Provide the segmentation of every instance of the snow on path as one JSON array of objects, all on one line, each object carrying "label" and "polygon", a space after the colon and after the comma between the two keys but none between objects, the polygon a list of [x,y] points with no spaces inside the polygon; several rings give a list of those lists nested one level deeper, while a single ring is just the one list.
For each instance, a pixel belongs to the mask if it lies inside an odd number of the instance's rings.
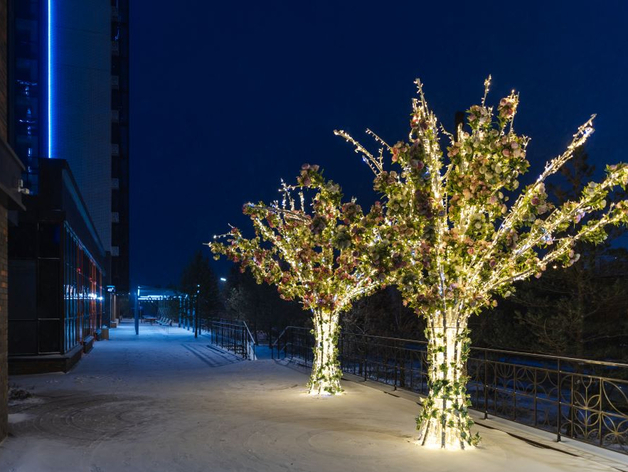
[{"label": "snow on path", "polygon": [[427,450],[415,445],[415,418],[419,411],[417,403],[353,382],[344,382],[345,396],[316,398],[304,394],[307,377],[304,373],[269,360],[243,361],[208,346],[207,338],[194,339],[193,334],[183,329],[141,326],[140,336],[135,336],[131,322],[110,331],[112,341],[101,341],[70,373],[12,377],[11,382],[32,391],[34,398],[11,405],[11,436],[0,445],[0,472],[86,472],[303,471],[321,472],[354,471],[556,472],[561,471],[614,472],[618,470],[598,462],[535,447],[497,430],[480,429],[484,440],[477,450],[456,453]]}]

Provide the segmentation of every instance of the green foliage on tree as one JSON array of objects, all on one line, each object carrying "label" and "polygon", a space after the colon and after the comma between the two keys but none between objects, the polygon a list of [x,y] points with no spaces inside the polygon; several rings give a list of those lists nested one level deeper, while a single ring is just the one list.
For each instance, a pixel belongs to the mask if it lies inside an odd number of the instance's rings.
[{"label": "green foliage on tree", "polygon": [[[608,238],[601,244],[578,243],[575,248],[580,257],[571,267],[563,269],[559,267],[549,266],[542,278],[518,282],[513,296],[508,300],[500,303],[499,307],[474,322],[474,338],[484,345],[508,349],[518,349],[557,355],[604,359],[626,360],[626,347],[628,343],[628,253],[624,248],[614,248],[613,242],[620,234],[619,229],[610,228]],[[572,159],[561,169],[562,183],[548,186],[553,201],[559,204],[574,199],[594,174],[595,168],[588,163],[588,157],[583,150],[578,150]]]},{"label": "green foliage on tree", "polygon": [[[483,101],[467,110],[466,123],[460,125],[455,136],[445,131],[427,104],[421,83],[417,81],[419,98],[414,101],[408,141],[390,145],[370,131],[382,149],[375,156],[344,131],[336,132],[355,145],[375,174],[374,187],[384,198],[386,224],[382,225],[381,242],[390,244],[382,253],[377,265],[387,267],[385,281],[398,287],[406,303],[427,321],[430,392],[417,423],[421,444],[433,447],[463,449],[473,445],[478,440],[471,435],[465,367],[470,347],[468,324],[471,316],[496,303],[498,297],[512,295],[516,282],[540,275],[550,266],[571,266],[578,258],[575,245],[580,242],[599,243],[605,241],[607,226],[625,224],[628,219],[628,203],[624,200],[616,201],[612,192],[628,184],[628,167],[623,164],[606,167],[606,177],[599,183],[589,182],[577,197],[555,207],[547,198],[546,180],[560,170],[593,131],[592,118],[579,128],[567,150],[547,163],[545,169],[535,181],[518,192],[519,180],[529,167],[526,155],[529,138],[515,133],[513,123],[519,99],[515,92],[501,99],[496,108],[486,104],[490,80],[486,80]],[[445,150],[441,142],[442,137],[449,137],[450,144]],[[391,159],[385,163],[384,151]]]},{"label": "green foliage on tree", "polygon": [[[337,357],[337,348],[340,314],[349,309],[354,301],[373,292],[379,287],[384,276],[376,262],[380,258],[379,229],[382,219],[382,207],[376,203],[366,215],[355,200],[343,202],[341,188],[333,182],[325,180],[318,167],[304,164],[296,186],[282,185],[282,202],[250,204],[244,205],[244,212],[252,219],[255,237],[245,238],[239,229],[233,227],[224,245],[217,241],[209,244],[216,257],[224,255],[252,272],[257,281],[276,285],[282,299],[299,301],[305,310],[311,311],[315,341],[313,366],[309,386],[310,394],[335,394],[341,392],[340,381],[341,373]],[[306,203],[305,190],[312,194],[310,205]]]}]

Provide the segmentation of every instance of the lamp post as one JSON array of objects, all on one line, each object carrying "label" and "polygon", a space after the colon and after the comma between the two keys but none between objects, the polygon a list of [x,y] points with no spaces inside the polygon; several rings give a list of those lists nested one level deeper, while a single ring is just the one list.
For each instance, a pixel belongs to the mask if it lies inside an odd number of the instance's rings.
[{"label": "lamp post", "polygon": [[195,303],[194,314],[195,312],[194,321],[194,335],[196,339],[198,337],[199,321],[199,315],[198,311],[199,305],[199,300],[200,286],[198,283],[196,292]]},{"label": "lamp post", "polygon": [[138,286],[136,298],[135,302],[134,319],[135,329],[136,335],[139,335],[139,304],[140,290],[140,286]]}]

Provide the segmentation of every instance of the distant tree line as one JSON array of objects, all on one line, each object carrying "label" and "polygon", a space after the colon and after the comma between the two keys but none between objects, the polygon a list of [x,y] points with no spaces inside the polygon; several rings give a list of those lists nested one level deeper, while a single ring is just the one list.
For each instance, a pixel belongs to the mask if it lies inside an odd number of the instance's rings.
[{"label": "distant tree line", "polygon": [[[542,278],[518,283],[514,294],[480,316],[472,318],[470,325],[473,342],[476,346],[598,359],[628,360],[628,251],[624,248],[614,248],[610,239],[605,245],[582,245],[577,249],[582,256],[571,268],[557,270],[549,268]],[[198,287],[200,319],[244,320],[260,344],[272,343],[286,326],[311,327],[311,320],[296,302],[282,300],[274,287],[264,284],[257,284],[249,271],[241,272],[238,265],[234,265],[221,290],[216,276],[211,267],[209,257],[198,251],[192,258],[183,272],[178,291],[187,295],[192,304]],[[357,302],[342,318],[343,329],[351,333],[423,339],[424,321],[403,304],[400,294],[395,287],[389,287]],[[177,299],[159,306],[159,315],[178,321],[180,308]]]}]

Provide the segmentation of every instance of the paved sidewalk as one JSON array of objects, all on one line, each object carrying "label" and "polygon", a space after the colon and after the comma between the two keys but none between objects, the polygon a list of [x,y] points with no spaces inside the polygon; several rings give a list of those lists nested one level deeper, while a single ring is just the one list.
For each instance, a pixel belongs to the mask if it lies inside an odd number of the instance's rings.
[{"label": "paved sidewalk", "polygon": [[345,382],[346,395],[329,398],[314,398],[305,394],[306,374],[270,360],[243,361],[208,346],[207,340],[180,328],[142,325],[139,337],[135,336],[131,322],[110,331],[111,340],[98,342],[93,350],[70,373],[12,377],[11,382],[29,390],[34,397],[11,406],[11,437],[0,445],[0,472],[87,472],[298,471],[378,471],[551,472],[566,471],[613,472],[628,468],[620,463],[580,457],[536,447],[498,430],[480,429],[484,441],[476,450],[456,453],[427,450],[415,445],[415,418],[419,411],[417,403],[353,382]]}]

